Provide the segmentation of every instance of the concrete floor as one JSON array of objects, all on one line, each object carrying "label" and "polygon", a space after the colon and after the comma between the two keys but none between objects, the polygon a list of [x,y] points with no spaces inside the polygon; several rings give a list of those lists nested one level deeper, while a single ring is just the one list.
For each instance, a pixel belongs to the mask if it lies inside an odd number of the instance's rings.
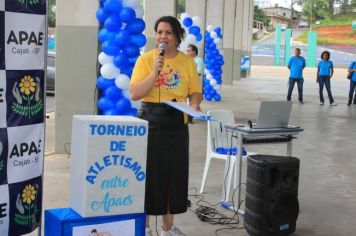
[{"label": "concrete floor", "polygon": [[[297,231],[292,235],[301,236],[345,236],[356,235],[356,177],[356,161],[355,157],[356,133],[356,107],[346,107],[349,81],[345,79],[346,71],[342,69],[336,70],[336,78],[332,80],[332,89],[335,101],[339,105],[333,108],[326,102],[324,106],[319,106],[318,86],[315,82],[315,69],[307,69],[305,73],[304,94],[305,105],[297,103],[297,91],[295,87],[293,98],[293,105],[290,123],[295,125],[302,126],[304,130],[293,143],[293,155],[301,160],[299,191],[300,214],[297,223]],[[223,100],[219,102],[203,102],[202,107],[204,111],[211,109],[231,109],[234,113],[237,122],[242,123],[256,119],[260,100],[286,100],[288,70],[281,67],[274,67],[254,66],[250,78],[235,82],[233,86],[223,86]],[[54,154],[54,113],[47,120],[45,169],[44,186],[44,209],[64,207],[68,206],[69,190],[69,154]],[[205,161],[206,139],[206,122],[196,121],[190,128],[191,155],[190,160],[190,188],[200,189],[201,180]],[[188,235],[196,236],[215,235],[214,231],[222,227],[210,225],[199,220],[192,211],[177,216],[175,222],[178,227]],[[224,161],[213,160],[209,173],[204,196],[205,200],[213,204],[220,202],[222,191]],[[251,145],[247,147],[250,153],[285,155],[285,145],[276,145]],[[229,231],[220,231],[219,235],[232,235],[237,236],[248,235],[244,229]],[[217,207],[219,211],[229,216],[234,213]],[[196,197],[189,197],[193,204],[192,209],[196,208]],[[151,222],[151,227],[155,231],[155,218]],[[162,223],[158,218],[158,229]],[[29,235],[38,235],[35,232]],[[189,193],[195,193],[193,189]]]}]

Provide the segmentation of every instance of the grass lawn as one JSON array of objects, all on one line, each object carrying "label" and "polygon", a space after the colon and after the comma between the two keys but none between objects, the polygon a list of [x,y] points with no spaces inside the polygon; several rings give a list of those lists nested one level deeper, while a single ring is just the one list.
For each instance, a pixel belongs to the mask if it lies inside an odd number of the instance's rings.
[{"label": "grass lawn", "polygon": [[[317,32],[317,45],[341,45],[356,46],[356,32],[351,29],[352,20],[356,20],[356,13],[350,13],[352,14],[347,14],[335,17],[335,19],[327,19],[322,21],[317,25],[312,25],[312,29]],[[306,43],[308,42],[308,32],[305,32],[296,40]]]}]

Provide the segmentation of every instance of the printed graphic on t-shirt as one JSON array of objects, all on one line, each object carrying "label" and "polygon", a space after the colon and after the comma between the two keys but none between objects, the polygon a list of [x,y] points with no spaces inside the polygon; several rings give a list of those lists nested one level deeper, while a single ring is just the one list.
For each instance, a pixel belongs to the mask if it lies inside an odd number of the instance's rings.
[{"label": "printed graphic on t-shirt", "polygon": [[181,81],[181,77],[179,73],[180,72],[175,71],[169,64],[165,65],[164,66],[164,67],[160,73],[159,76],[159,80],[157,85],[156,83],[156,87],[163,87],[167,89],[173,89],[177,88]]}]

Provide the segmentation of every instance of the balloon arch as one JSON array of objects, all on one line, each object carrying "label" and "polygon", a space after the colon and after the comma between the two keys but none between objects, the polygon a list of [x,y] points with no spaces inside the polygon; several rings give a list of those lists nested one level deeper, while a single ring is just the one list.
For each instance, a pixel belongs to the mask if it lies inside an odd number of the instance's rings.
[{"label": "balloon arch", "polygon": [[[97,80],[97,86],[100,91],[100,96],[98,100],[98,106],[100,114],[109,115],[129,115],[136,116],[137,110],[140,106],[140,101],[131,101],[130,97],[129,88],[130,79],[135,62],[140,54],[140,50],[146,43],[146,37],[142,33],[145,28],[145,23],[142,18],[144,13],[143,7],[140,4],[140,0],[100,0],[100,6],[95,15],[101,26],[98,36],[102,50],[98,56],[98,60],[101,65],[100,71],[100,75]],[[203,93],[205,100],[209,101],[213,100],[217,101],[221,100],[222,67],[224,63],[222,52],[222,33],[220,27],[214,28],[209,25],[204,35],[205,43],[205,69],[203,83]],[[180,18],[180,22],[187,32],[187,36],[181,45],[180,50],[185,51],[188,45],[192,44],[201,49],[203,45],[202,41],[203,37],[201,30],[202,21],[198,16],[190,17],[187,13],[183,13]]]},{"label": "balloon arch", "polygon": [[140,0],[100,0],[100,6],[95,15],[102,26],[99,32],[98,38],[101,43],[102,52],[98,55],[98,60],[101,65],[100,71],[100,75],[97,80],[97,87],[101,90],[101,96],[98,101],[98,107],[101,114],[108,115],[129,115],[136,116],[140,102],[130,101],[129,84],[133,68],[137,59],[140,54],[140,48],[146,44],[146,37],[142,33],[145,28],[145,23],[142,18],[144,13],[143,8],[140,4]]}]

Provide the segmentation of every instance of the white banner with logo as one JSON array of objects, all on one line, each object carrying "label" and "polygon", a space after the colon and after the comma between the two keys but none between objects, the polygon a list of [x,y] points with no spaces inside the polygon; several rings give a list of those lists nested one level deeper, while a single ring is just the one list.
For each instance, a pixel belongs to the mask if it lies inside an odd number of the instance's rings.
[{"label": "white banner with logo", "polygon": [[0,236],[7,235],[15,236],[29,233],[36,229],[41,221],[42,197],[42,181],[44,150],[44,122],[45,112],[44,91],[45,69],[45,52],[47,43],[46,28],[46,18],[47,0],[0,0]]}]

